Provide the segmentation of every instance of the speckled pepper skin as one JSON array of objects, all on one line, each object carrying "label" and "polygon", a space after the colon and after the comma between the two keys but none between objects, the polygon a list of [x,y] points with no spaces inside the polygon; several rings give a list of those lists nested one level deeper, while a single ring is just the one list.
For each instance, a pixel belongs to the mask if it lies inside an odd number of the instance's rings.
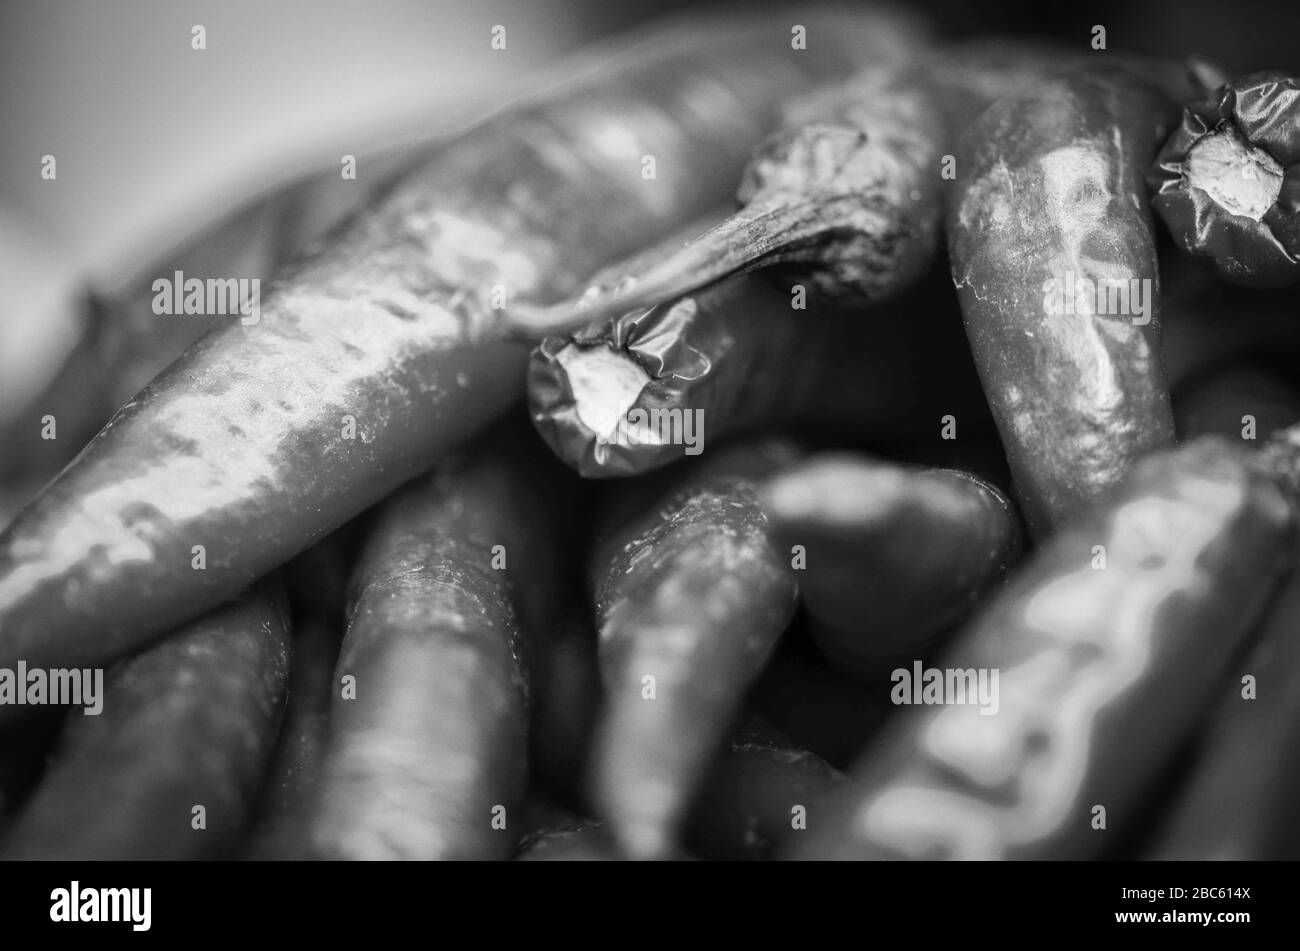
[{"label": "speckled pepper skin", "polygon": [[[55,860],[170,860],[229,857],[238,843],[273,747],[285,697],[291,654],[288,609],[279,580],[273,577],[238,599],[176,631],[173,636],[104,673],[103,711],[95,717],[71,710],[44,777],[0,845],[0,858]],[[204,806],[205,829],[193,828],[195,805]]]},{"label": "speckled pepper skin", "polygon": [[[517,838],[510,821],[526,781],[530,657],[540,630],[549,623],[563,552],[552,529],[563,508],[556,496],[538,491],[547,471],[566,480],[572,477],[535,445],[532,452],[513,451],[486,440],[459,459],[412,483],[383,504],[351,578],[347,629],[335,671],[329,737],[310,823],[311,851],[319,857],[357,859],[506,859]],[[504,807],[505,830],[493,828],[493,808]],[[354,698],[344,696],[345,677],[354,678]]]},{"label": "speckled pepper skin", "polygon": [[[1169,393],[1159,352],[1158,275],[1152,220],[1144,198],[1143,176],[1156,147],[1169,128],[1171,106],[1165,97],[1125,74],[1079,73],[1042,81],[1034,92],[998,100],[965,132],[957,153],[957,178],[947,217],[951,264],[976,365],[1007,453],[1016,492],[1032,536],[1040,539],[1077,516],[1122,479],[1141,456],[1174,440]],[[1055,313],[1049,305],[1050,289],[1074,289],[1079,278],[1145,282],[1150,315]]]},{"label": "speckled pepper skin", "polygon": [[[120,411],[71,465],[0,535],[0,665],[85,665],[109,660],[233,594],[459,446],[522,397],[528,348],[507,338],[502,311],[493,309],[494,287],[504,288],[507,300],[539,301],[574,290],[582,277],[718,204],[737,178],[750,149],[775,120],[776,104],[792,93],[847,73],[882,47],[899,43],[900,32],[872,11],[846,19],[808,9],[802,22],[821,37],[815,56],[790,49],[788,16],[746,27],[693,23],[665,31],[642,45],[569,67],[569,83],[514,108],[456,139],[323,246],[263,288],[261,321],[252,327],[233,322],[198,343]],[[641,178],[641,155],[657,156],[658,179]],[[206,570],[191,569],[194,545],[206,546]],[[355,420],[355,438],[343,438],[346,416]]]},{"label": "speckled pepper skin", "polygon": [[[632,858],[661,858],[671,854],[691,799],[744,696],[795,611],[796,583],[789,559],[768,540],[766,518],[757,501],[758,482],[794,460],[794,450],[784,443],[766,442],[723,449],[674,475],[679,480],[645,512],[612,525],[592,556],[600,662],[607,697],[592,753],[593,801],[619,847]],[[646,699],[647,677],[653,677],[654,699]],[[649,487],[631,487],[638,495]]]},{"label": "speckled pepper skin", "polygon": [[1094,805],[1106,807],[1107,830],[1120,830],[1135,817],[1143,794],[1196,725],[1234,658],[1243,649],[1291,561],[1295,524],[1285,495],[1276,480],[1260,473],[1247,452],[1213,437],[1145,459],[1111,501],[1048,542],[933,665],[942,668],[998,670],[998,712],[982,716],[976,703],[900,707],[880,738],[870,745],[852,770],[850,787],[820,828],[796,845],[800,858],[1081,858],[1097,856],[1114,840],[1092,827]]}]

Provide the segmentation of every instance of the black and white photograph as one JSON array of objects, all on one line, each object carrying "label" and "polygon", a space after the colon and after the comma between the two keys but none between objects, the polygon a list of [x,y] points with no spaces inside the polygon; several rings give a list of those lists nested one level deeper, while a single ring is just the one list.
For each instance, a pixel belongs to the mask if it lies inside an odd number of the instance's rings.
[{"label": "black and white photograph", "polygon": [[[863,914],[944,916],[943,894],[964,889],[1015,933],[1018,887],[1052,893],[1054,930],[1250,941],[1267,922],[1259,876],[1300,858],[1300,4],[1249,0],[696,2],[681,0],[0,0],[0,872],[31,898],[0,898],[0,920],[83,936],[180,935],[178,883],[197,880],[216,903],[231,889],[458,879],[396,862],[639,861],[644,871],[598,875],[606,888],[697,890],[700,863],[893,862],[884,872],[828,866],[815,879],[856,881]],[[472,880],[494,890],[541,888],[521,870]]]}]

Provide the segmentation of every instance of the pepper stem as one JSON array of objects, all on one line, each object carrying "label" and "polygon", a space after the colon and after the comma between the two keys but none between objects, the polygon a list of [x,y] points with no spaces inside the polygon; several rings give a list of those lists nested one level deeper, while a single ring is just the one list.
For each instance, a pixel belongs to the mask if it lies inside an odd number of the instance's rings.
[{"label": "pepper stem", "polygon": [[836,222],[826,216],[826,204],[801,199],[754,203],[731,215],[684,246],[672,248],[666,246],[651,253],[639,253],[634,260],[603,270],[584,292],[547,307],[511,309],[508,320],[515,330],[529,336],[552,336],[675,300],[728,276],[757,268],[777,260],[791,260],[836,228]]}]

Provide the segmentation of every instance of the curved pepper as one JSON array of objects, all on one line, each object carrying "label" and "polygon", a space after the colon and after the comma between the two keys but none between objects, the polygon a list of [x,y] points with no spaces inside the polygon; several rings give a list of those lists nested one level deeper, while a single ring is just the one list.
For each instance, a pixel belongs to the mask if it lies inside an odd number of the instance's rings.
[{"label": "curved pepper", "polygon": [[[919,692],[896,680],[894,701],[926,704],[900,709],[879,740],[869,746],[852,771],[850,787],[821,827],[803,840],[796,855],[805,858],[1084,858],[1103,853],[1140,812],[1143,796],[1200,720],[1200,714],[1265,613],[1293,558],[1295,519],[1278,480],[1260,472],[1261,458],[1213,437],[1144,460],[1110,501],[1050,540],[956,640],[936,664],[944,689]],[[993,688],[973,697],[967,688],[972,675]]]}]

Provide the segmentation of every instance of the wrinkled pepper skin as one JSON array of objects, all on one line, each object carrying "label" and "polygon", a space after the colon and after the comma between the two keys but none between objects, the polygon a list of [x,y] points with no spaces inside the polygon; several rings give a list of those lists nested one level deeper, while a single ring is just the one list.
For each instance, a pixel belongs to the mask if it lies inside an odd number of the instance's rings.
[{"label": "wrinkled pepper skin", "polygon": [[[955,188],[947,218],[953,280],[958,288],[971,349],[1008,455],[1016,492],[1032,536],[1040,540],[1083,511],[1122,479],[1141,456],[1174,440],[1169,394],[1159,352],[1158,275],[1153,224],[1143,197],[1142,176],[1170,122],[1167,99],[1127,74],[1080,73],[1041,81],[1034,92],[1000,100],[971,125],[958,146]],[[1090,295],[1080,281],[1111,281],[1116,296]],[[1127,308],[1119,294],[1120,286],[1129,291]]]},{"label": "wrinkled pepper skin", "polygon": [[[1222,440],[1209,438],[1145,459],[1110,501],[1047,543],[934,664],[949,669],[998,671],[995,714],[983,702],[904,707],[853,768],[849,787],[820,831],[811,831],[794,849],[800,858],[1022,859],[1096,857],[1140,810],[1142,797],[1188,736],[1256,627],[1290,565],[1296,528],[1287,498],[1276,480],[1258,472],[1249,453]],[[1106,832],[1094,828],[1097,805],[1105,808]]]},{"label": "wrinkled pepper skin", "polygon": [[1256,287],[1282,287],[1300,282],[1300,74],[1271,70],[1249,74],[1222,85],[1207,96],[1186,106],[1181,122],[1160,151],[1148,175],[1152,206],[1182,251],[1208,264],[1220,277],[1235,284]]},{"label": "wrinkled pepper skin", "polygon": [[[883,47],[901,43],[898,24],[872,11],[846,18],[800,9],[800,18],[821,40],[815,56],[789,48],[789,10],[771,22],[678,25],[638,46],[571,66],[567,84],[546,91],[456,138],[315,253],[280,273],[262,295],[260,321],[246,327],[236,319],[204,338],[122,409],[69,467],[0,536],[0,665],[87,665],[111,660],[238,591],[457,448],[522,397],[528,347],[510,339],[493,297],[503,289],[507,300],[538,301],[573,291],[585,276],[719,204],[738,176],[751,147],[774,122],[779,101],[816,83],[846,75]],[[656,155],[658,179],[643,180],[640,159]],[[196,544],[206,546],[206,570],[191,570]]]},{"label": "wrinkled pepper skin", "polygon": [[[0,845],[0,858],[56,860],[171,860],[232,857],[256,797],[274,744],[286,693],[292,648],[287,605],[280,580],[272,577],[241,597],[175,632],[173,636],[105,672],[101,714],[85,717],[78,708],[71,709],[45,775]],[[196,828],[195,806],[203,806],[203,828]]]}]

